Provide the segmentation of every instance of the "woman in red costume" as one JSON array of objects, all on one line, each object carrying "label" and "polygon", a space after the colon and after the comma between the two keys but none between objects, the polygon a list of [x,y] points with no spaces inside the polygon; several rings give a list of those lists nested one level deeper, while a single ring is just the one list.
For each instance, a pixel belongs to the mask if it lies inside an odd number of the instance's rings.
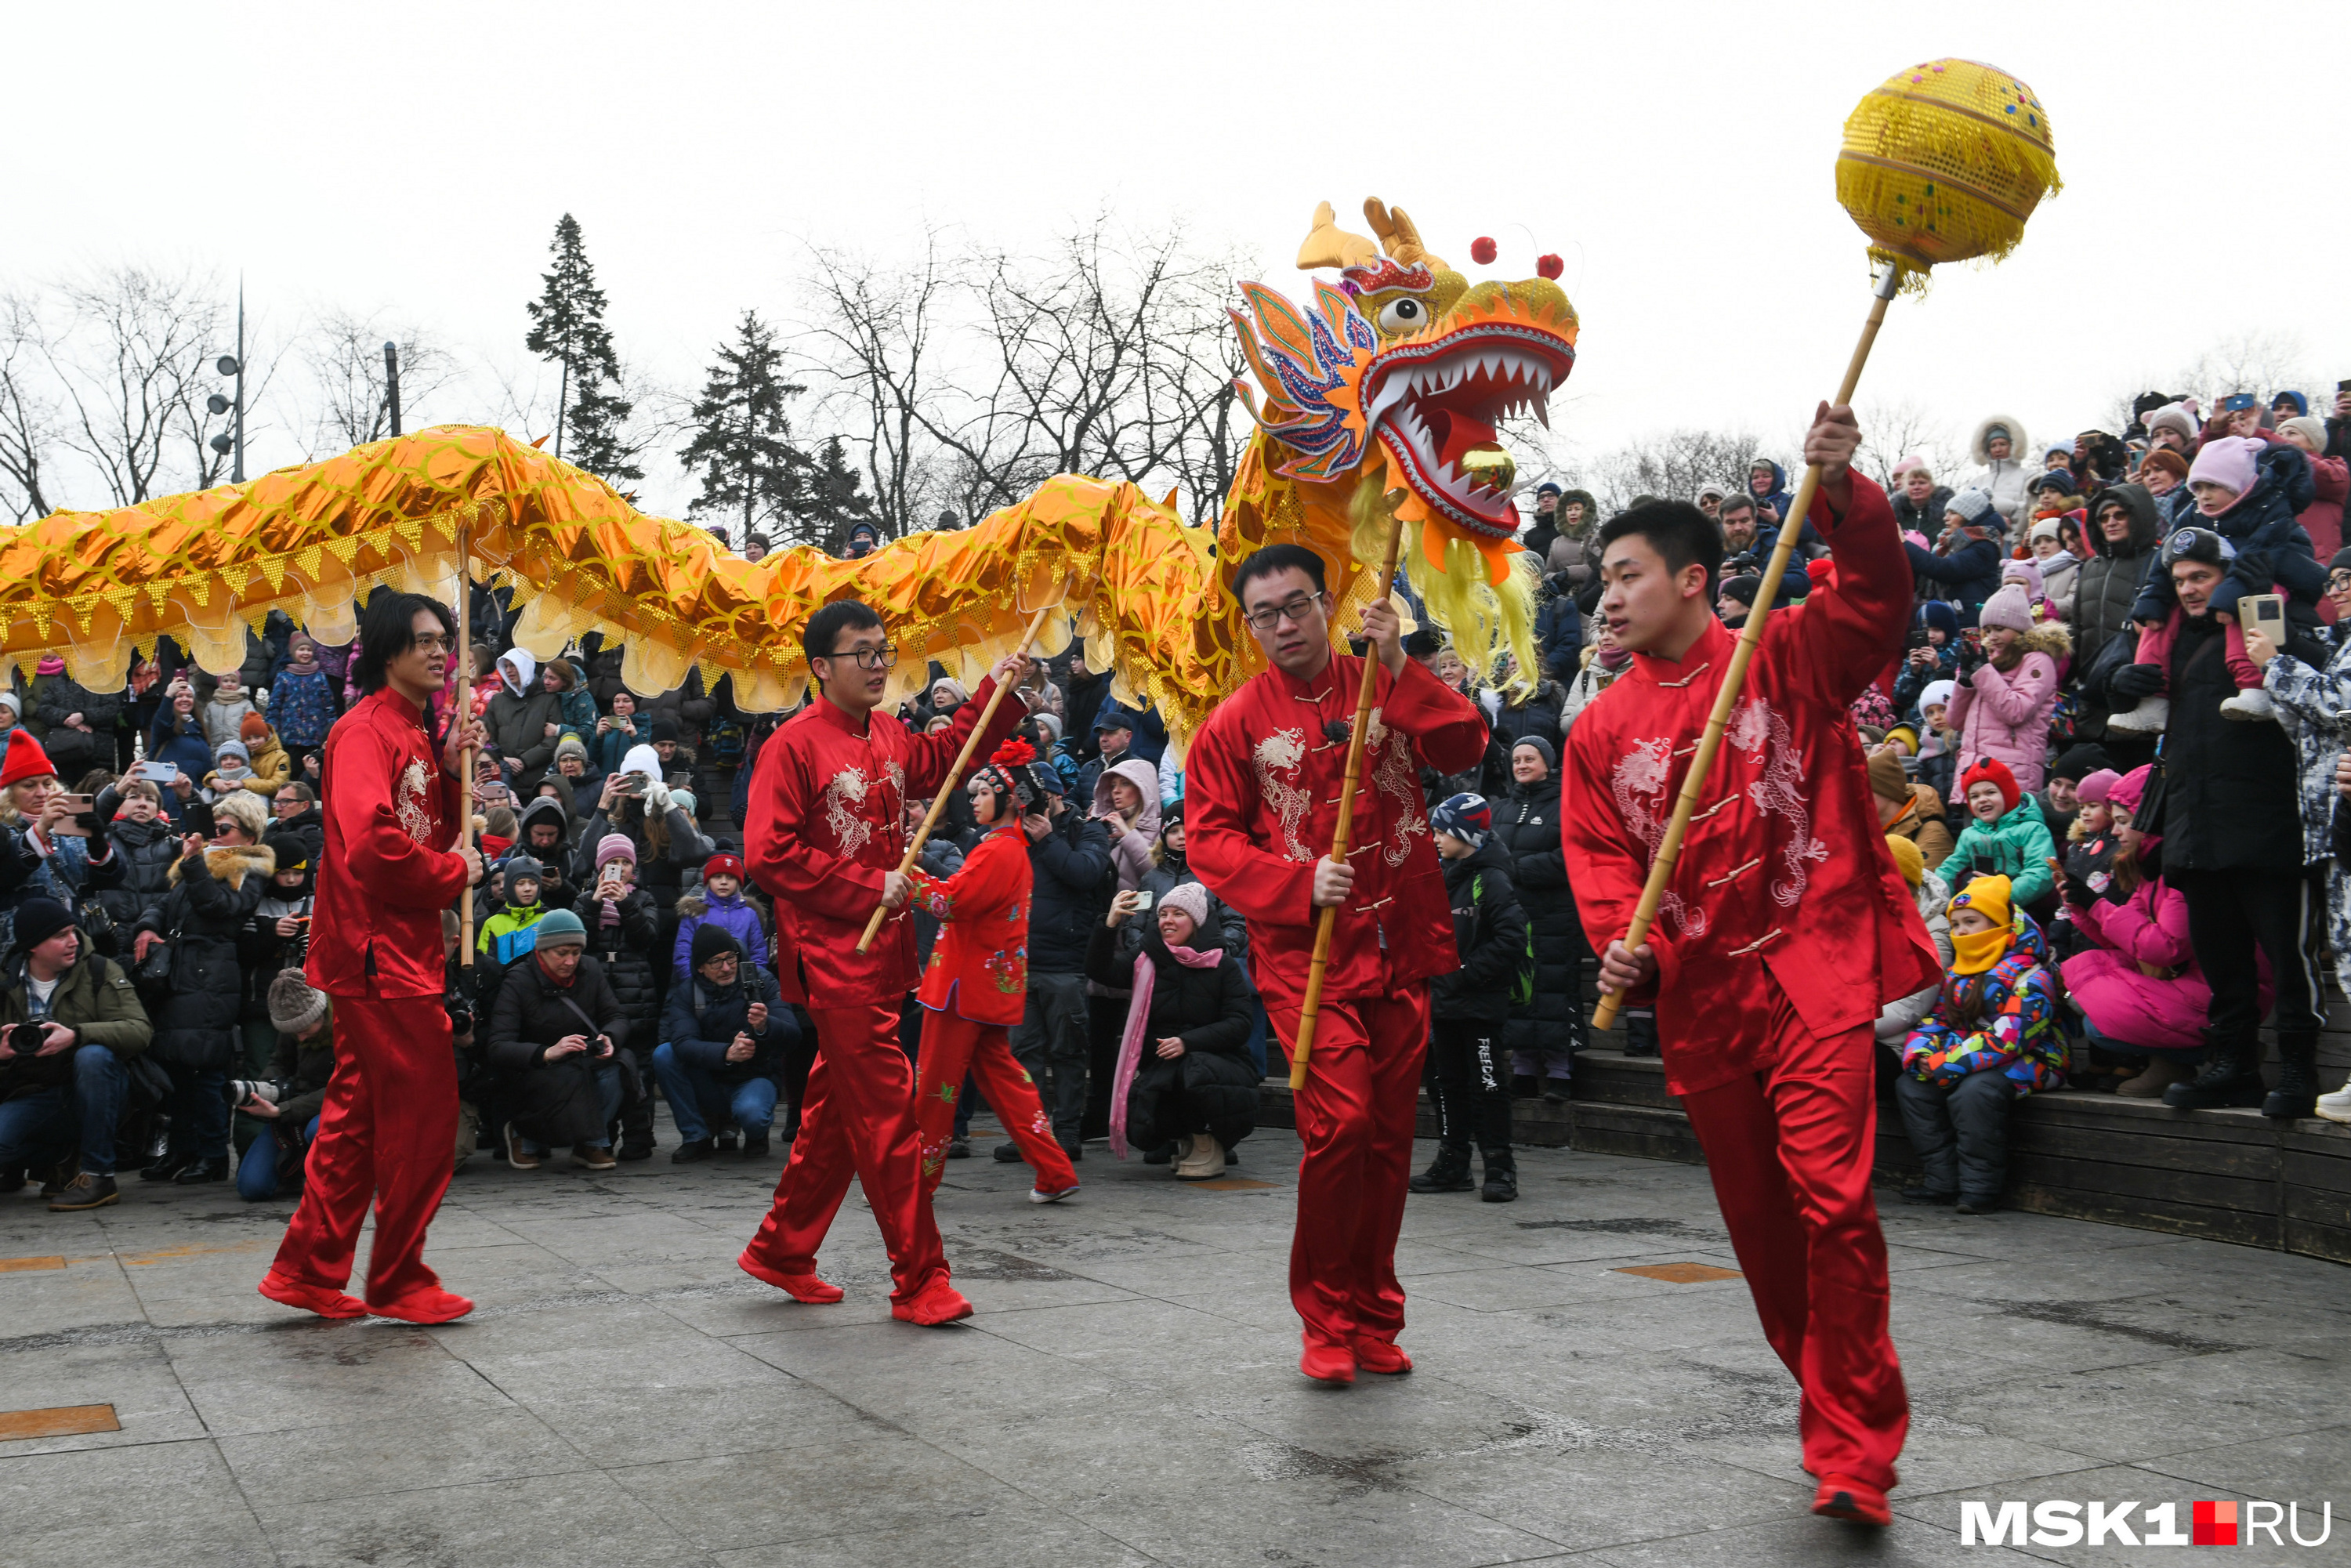
[{"label": "woman in red costume", "polygon": [[[789,925],[819,1041],[803,1097],[798,1133],[769,1214],[738,1260],[744,1270],[808,1303],[837,1301],[843,1292],[816,1274],[816,1253],[855,1175],[892,1257],[893,1318],[930,1326],[968,1316],[971,1304],[954,1289],[921,1176],[911,1068],[898,1041],[901,1001],[917,980],[912,925],[901,915],[914,884],[896,869],[904,854],[904,800],[927,798],[940,789],[998,682],[1019,683],[1029,662],[1019,653],[1000,662],[945,732],[916,737],[880,706],[896,655],[872,610],[847,599],[828,604],[810,618],[803,633],[814,698],[761,747],[748,797],[745,858],[753,879],[776,899],[779,925]],[[1025,704],[1001,703],[981,744],[993,749],[1026,715]],[[856,950],[866,922],[878,905],[893,912],[866,954]]]},{"label": "woman in red costume", "polygon": [[1022,1016],[1027,992],[1026,945],[1032,873],[1020,815],[1043,799],[1044,786],[1034,775],[1035,751],[1023,740],[1007,740],[967,785],[976,821],[987,832],[952,877],[943,880],[916,870],[913,901],[944,923],[918,997],[927,1010],[920,1051],[917,1119],[925,1192],[935,1193],[941,1179],[960,1088],[968,1071],[1037,1175],[1030,1201],[1046,1204],[1069,1197],[1080,1188],[1073,1166],[1055,1137],[1032,1081],[1010,1053],[1007,1032]]},{"label": "woman in red costume", "polygon": [[1290,1268],[1290,1297],[1304,1323],[1301,1372],[1321,1381],[1349,1384],[1358,1372],[1406,1373],[1412,1362],[1395,1342],[1404,1324],[1404,1296],[1393,1262],[1406,1196],[1418,1090],[1429,1029],[1428,978],[1459,967],[1451,910],[1430,832],[1418,770],[1465,771],[1482,758],[1488,729],[1476,707],[1403,653],[1398,615],[1384,597],[1365,607],[1362,626],[1380,662],[1348,862],[1330,860],[1363,661],[1332,651],[1322,561],[1302,547],[1284,543],[1259,549],[1241,565],[1232,587],[1270,666],[1218,706],[1195,737],[1186,759],[1189,864],[1211,891],[1248,919],[1255,978],[1284,1051],[1295,1040],[1318,918],[1324,906],[1339,906],[1304,1088],[1296,1096],[1296,1124],[1304,1147]]},{"label": "woman in red costume", "polygon": [[[478,719],[453,726],[436,757],[425,727],[426,702],[443,687],[456,631],[448,608],[419,594],[382,595],[368,609],[355,682],[367,695],[328,734],[320,793],[325,835],[306,971],[309,986],[335,998],[336,1058],[299,1206],[260,1292],[272,1300],[337,1319],[372,1314],[423,1323],[446,1322],[472,1310],[471,1301],[445,1291],[421,1259],[426,1229],[451,1178],[459,1106],[450,1016],[445,1009],[442,912],[482,875],[479,854],[459,836],[465,815],[461,753],[485,741]],[[364,1304],[346,1294],[358,1235],[372,1197],[376,1219]]]},{"label": "woman in red costume", "polygon": [[1650,934],[1636,951],[1621,942],[1734,649],[1734,638],[1713,614],[1720,535],[1695,507],[1650,502],[1600,530],[1601,613],[1635,664],[1576,718],[1563,758],[1563,848],[1580,913],[1601,959],[1601,985],[1634,1004],[1656,1006],[1667,1084],[1689,1116],[1769,1342],[1802,1388],[1800,1430],[1806,1469],[1820,1481],[1814,1511],[1882,1525],[1909,1413],[1888,1325],[1887,1259],[1869,1186],[1875,1144],[1874,1021],[1882,1005],[1937,982],[1936,954],[1883,839],[1848,706],[1898,652],[1913,603],[1910,569],[1885,493],[1847,468],[1861,436],[1850,409],[1820,407],[1804,454],[1823,474],[1811,516],[1835,564],[1832,580],[1769,619]]}]

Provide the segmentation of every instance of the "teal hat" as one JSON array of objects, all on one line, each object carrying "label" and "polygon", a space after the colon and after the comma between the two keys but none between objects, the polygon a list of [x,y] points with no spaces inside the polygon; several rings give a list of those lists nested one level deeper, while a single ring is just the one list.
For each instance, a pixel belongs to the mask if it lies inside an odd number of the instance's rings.
[{"label": "teal hat", "polygon": [[541,948],[570,943],[585,946],[587,931],[580,918],[570,910],[558,908],[544,915],[530,927],[536,946]]}]

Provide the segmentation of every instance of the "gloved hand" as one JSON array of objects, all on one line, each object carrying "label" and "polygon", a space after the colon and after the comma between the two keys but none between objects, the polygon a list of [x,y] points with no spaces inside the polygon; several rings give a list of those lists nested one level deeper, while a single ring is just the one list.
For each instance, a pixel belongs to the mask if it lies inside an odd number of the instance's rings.
[{"label": "gloved hand", "polygon": [[2166,685],[2161,666],[2151,664],[2130,664],[2117,670],[2108,680],[2109,690],[2116,697],[2135,701],[2161,693]]},{"label": "gloved hand", "polygon": [[657,818],[666,815],[671,804],[671,795],[667,787],[660,780],[648,779],[641,796],[648,815]]}]

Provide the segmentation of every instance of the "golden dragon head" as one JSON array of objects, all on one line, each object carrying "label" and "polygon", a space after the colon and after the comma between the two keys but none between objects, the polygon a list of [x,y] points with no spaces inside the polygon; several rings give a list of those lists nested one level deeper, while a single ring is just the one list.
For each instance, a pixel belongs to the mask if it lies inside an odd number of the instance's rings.
[{"label": "golden dragon head", "polygon": [[1230,311],[1259,385],[1238,387],[1265,435],[1281,447],[1274,472],[1295,481],[1329,484],[1373,477],[1399,519],[1421,523],[1421,553],[1440,571],[1456,539],[1477,550],[1492,581],[1503,581],[1519,518],[1510,500],[1516,465],[1497,437],[1501,421],[1524,413],[1547,424],[1547,399],[1573,366],[1578,320],[1562,290],[1548,277],[1473,285],[1422,246],[1407,214],[1373,199],[1364,212],[1384,246],[1338,229],[1325,203],[1298,258],[1301,268],[1337,267],[1340,282],[1315,281],[1313,305],[1303,309],[1259,283],[1240,285],[1249,312]]}]

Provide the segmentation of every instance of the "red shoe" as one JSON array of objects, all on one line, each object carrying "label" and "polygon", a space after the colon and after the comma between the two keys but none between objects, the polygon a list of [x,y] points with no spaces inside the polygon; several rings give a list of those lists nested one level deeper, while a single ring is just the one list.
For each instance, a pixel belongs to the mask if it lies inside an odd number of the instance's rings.
[{"label": "red shoe", "polygon": [[413,1293],[396,1301],[381,1304],[369,1302],[366,1309],[372,1315],[426,1325],[441,1324],[461,1318],[474,1310],[475,1303],[467,1299],[433,1286]]},{"label": "red shoe", "polygon": [[1358,1337],[1353,1343],[1353,1356],[1362,1371],[1382,1375],[1405,1375],[1413,1371],[1413,1363],[1409,1355],[1394,1343],[1367,1337]]},{"label": "red shoe", "polygon": [[973,1305],[941,1275],[925,1285],[910,1301],[892,1303],[892,1315],[895,1319],[925,1326],[941,1326],[972,1315]]},{"label": "red shoe", "polygon": [[1308,1342],[1300,1363],[1301,1373],[1311,1379],[1337,1385],[1352,1385],[1356,1373],[1357,1362],[1354,1354],[1346,1347]]},{"label": "red shoe", "polygon": [[783,1273],[755,1260],[747,1249],[737,1260],[738,1267],[753,1277],[786,1291],[798,1301],[807,1304],[830,1304],[841,1301],[844,1293],[840,1288],[823,1281],[812,1272],[796,1275]]},{"label": "red shoe", "polygon": [[1891,1516],[1885,1492],[1844,1476],[1833,1473],[1823,1476],[1812,1511],[1818,1515],[1880,1527],[1890,1525]]},{"label": "red shoe", "polygon": [[362,1302],[342,1291],[333,1291],[283,1277],[273,1270],[258,1286],[258,1292],[272,1301],[329,1319],[347,1320],[368,1316],[368,1310]]}]

